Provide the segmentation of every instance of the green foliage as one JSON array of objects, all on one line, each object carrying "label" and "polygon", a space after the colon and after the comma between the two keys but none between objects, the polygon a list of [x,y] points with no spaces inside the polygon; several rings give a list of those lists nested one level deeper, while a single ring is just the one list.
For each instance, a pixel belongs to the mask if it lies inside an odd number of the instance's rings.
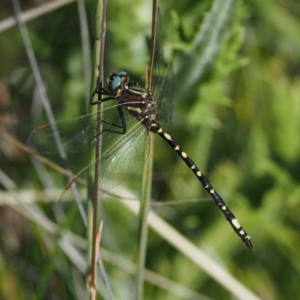
[{"label": "green foliage", "polygon": [[[173,124],[170,132],[174,138],[199,166],[251,236],[255,250],[252,254],[235,235],[218,210],[180,159],[159,138],[155,139],[152,196],[157,203],[172,200],[172,204],[152,208],[183,235],[208,253],[242,283],[262,299],[296,299],[299,294],[300,200],[300,144],[299,65],[300,61],[299,22],[300,11],[298,1],[281,2],[277,1],[191,1],[161,1],[163,38],[166,58],[173,61],[175,72]],[[6,299],[84,299],[86,278],[73,260],[74,249],[62,250],[62,227],[87,238],[76,207],[62,211],[53,204],[35,204],[30,207],[43,218],[35,220],[23,204],[25,190],[61,188],[68,181],[50,167],[46,167],[49,173],[34,167],[26,154],[0,134],[0,168],[13,182],[7,186],[1,174],[0,188],[7,191],[1,199],[12,195],[20,200],[16,206],[0,206],[0,238],[0,296]],[[56,120],[68,120],[84,114],[86,108],[84,100],[86,85],[83,75],[82,49],[77,7],[74,2],[27,23],[34,49]],[[143,85],[145,81],[145,67],[149,62],[149,54],[151,19],[151,1],[142,0],[134,1],[113,0],[108,2],[106,47],[105,52],[105,77],[114,71],[126,70],[133,80]],[[14,28],[0,34],[0,55],[2,59],[0,74],[0,105],[1,122],[17,119],[22,130],[10,129],[10,133],[23,143],[34,126],[48,122],[43,111],[34,94],[35,84],[18,30]],[[154,232],[149,231],[146,267],[198,293],[214,299],[233,299],[229,292]],[[112,199],[99,202],[100,218],[105,221],[101,245],[113,253],[136,262],[138,219]],[[105,264],[115,299],[134,299],[135,276],[112,264],[115,258]],[[145,287],[145,299],[188,299],[192,297],[179,297],[148,282]],[[139,174],[126,184],[135,195],[139,193],[141,180]],[[51,220],[58,228],[56,234],[47,231],[44,226]],[[87,5],[88,17],[92,16],[93,3],[89,1]],[[78,239],[79,254],[86,253]],[[46,200],[45,194],[31,198]],[[108,299],[103,293],[98,299]],[[196,198],[195,202],[185,201]]]}]

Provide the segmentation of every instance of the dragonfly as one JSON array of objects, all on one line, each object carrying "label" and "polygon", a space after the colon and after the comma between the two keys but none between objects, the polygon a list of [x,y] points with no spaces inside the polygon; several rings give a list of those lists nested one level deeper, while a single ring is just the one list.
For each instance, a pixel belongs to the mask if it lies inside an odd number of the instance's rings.
[{"label": "dragonfly", "polygon": [[101,137],[101,157],[87,166],[70,180],[60,198],[60,202],[69,202],[74,200],[74,191],[71,187],[75,183],[81,199],[88,200],[87,176],[92,176],[95,168],[95,164],[99,164],[100,175],[98,181],[99,193],[106,193],[139,171],[144,164],[148,154],[151,136],[152,132],[160,137],[177,153],[206,191],[230,224],[235,232],[250,250],[254,250],[251,239],[224,201],[193,161],[167,131],[171,123],[172,112],[173,73],[171,64],[166,64],[162,45],[160,11],[158,7],[153,14],[152,28],[150,68],[146,73],[146,89],[140,88],[136,82],[129,81],[129,75],[124,71],[113,73],[107,78],[107,88],[97,87],[94,93],[100,94],[103,98],[94,102],[90,100],[92,105],[102,102],[115,101],[115,104],[102,110],[101,123],[102,127],[100,134],[96,134],[95,126],[97,118],[97,113],[89,114],[70,121],[64,121],[40,126],[30,134],[27,143],[33,150],[43,154],[54,154],[59,152],[53,137],[59,135],[65,153],[78,153],[88,151],[94,147]]}]

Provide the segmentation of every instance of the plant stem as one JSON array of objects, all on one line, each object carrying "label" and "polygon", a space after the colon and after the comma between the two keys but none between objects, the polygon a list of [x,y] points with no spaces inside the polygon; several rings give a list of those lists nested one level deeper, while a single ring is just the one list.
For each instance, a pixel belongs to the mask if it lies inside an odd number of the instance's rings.
[{"label": "plant stem", "polygon": [[137,265],[138,263],[137,284],[137,300],[143,300],[144,275],[145,263],[147,247],[147,241],[148,231],[147,218],[151,200],[152,173],[153,157],[153,137],[151,134],[150,145],[150,151],[149,156],[143,170],[142,184],[141,191],[141,200],[139,216],[139,239],[138,260]]}]

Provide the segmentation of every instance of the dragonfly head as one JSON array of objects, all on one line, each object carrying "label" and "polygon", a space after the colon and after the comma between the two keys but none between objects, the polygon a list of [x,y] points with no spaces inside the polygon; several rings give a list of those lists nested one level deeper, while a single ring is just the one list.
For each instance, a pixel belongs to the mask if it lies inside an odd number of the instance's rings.
[{"label": "dragonfly head", "polygon": [[113,73],[108,77],[107,82],[108,90],[112,92],[113,93],[117,93],[118,89],[127,84],[129,80],[129,77],[127,73],[123,71],[117,73]]}]

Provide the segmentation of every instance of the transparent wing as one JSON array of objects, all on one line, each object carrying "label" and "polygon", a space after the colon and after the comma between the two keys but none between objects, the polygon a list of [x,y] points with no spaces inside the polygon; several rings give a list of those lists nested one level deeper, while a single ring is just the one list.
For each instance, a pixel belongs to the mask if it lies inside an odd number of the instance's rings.
[{"label": "transparent wing", "polygon": [[[40,126],[33,131],[31,133],[27,141],[27,145],[33,150],[42,154],[58,154],[58,148],[55,139],[55,134],[58,134],[65,152],[70,154],[84,152],[95,147],[96,135],[96,127],[97,113],[92,113],[72,120],[57,122],[53,124],[47,124]],[[108,130],[113,130],[121,132],[121,123],[119,114],[115,105],[103,110],[102,120],[109,120],[109,123],[102,123],[104,129],[108,129],[103,140],[105,144],[109,144],[111,139],[113,139],[114,135],[110,134]],[[127,114],[124,116],[126,123],[130,124],[132,117]],[[134,119],[136,124],[137,121]]]},{"label": "transparent wing", "polygon": [[150,72],[152,93],[153,99],[157,104],[158,110],[158,117],[157,119],[163,127],[167,129],[170,125],[172,121],[172,99],[173,77],[172,64],[167,65],[164,58],[164,53],[163,48],[161,26],[161,20],[160,11],[158,8],[156,18],[152,21],[156,23],[154,23],[154,29],[152,35],[152,56],[151,61],[153,61],[152,75]]},{"label": "transparent wing", "polygon": [[157,120],[164,129],[167,130],[170,126],[172,122],[172,108],[173,86],[173,71],[172,66],[173,65],[169,64],[166,75],[165,76],[162,80],[162,82],[160,86],[160,90],[158,90],[157,95],[157,108],[158,106]]},{"label": "transparent wing", "polygon": [[[88,177],[93,181],[94,175],[95,164],[99,164],[100,171],[98,183],[98,187],[100,194],[107,192],[131,177],[141,169],[148,155],[149,147],[149,136],[146,128],[138,122],[124,135],[119,135],[115,142],[103,152],[99,160],[94,162],[85,168],[70,181],[66,187],[60,199],[60,203],[64,206],[74,202],[75,197],[73,185],[76,185],[76,193],[78,192],[81,200],[87,200],[89,197],[88,188]],[[90,187],[92,192],[93,187]]]},{"label": "transparent wing", "polygon": [[166,72],[166,66],[164,58],[164,53],[162,45],[161,20],[160,11],[158,8],[157,12],[156,17],[153,21],[155,23],[151,26],[154,26],[151,39],[152,49],[151,57],[152,67],[150,75],[151,79],[151,84],[150,88],[155,102],[157,100],[157,96],[161,86],[162,80],[165,76]]},{"label": "transparent wing", "polygon": [[95,138],[96,114],[90,114],[68,121],[64,121],[53,124],[47,124],[40,126],[33,131],[31,133],[27,141],[27,145],[33,150],[42,154],[58,154],[58,149],[57,145],[55,141],[55,134],[59,135],[63,147],[67,153],[77,153],[81,152],[86,151],[93,145]]},{"label": "transparent wing", "polygon": [[[114,106],[103,110],[102,122],[101,147],[101,156],[99,160],[91,163],[71,179],[67,185],[60,199],[62,206],[69,205],[74,202],[76,197],[82,201],[88,200],[88,182],[93,182],[94,174],[95,164],[99,164],[100,173],[98,185],[100,193],[105,193],[118,185],[138,172],[142,167],[148,154],[149,144],[149,136],[146,127],[139,122],[124,109],[123,112],[127,133],[121,134],[123,130],[117,108]],[[94,149],[96,138],[96,112],[70,121],[59,122],[55,123],[58,132],[65,150],[68,154],[82,152]],[[27,143],[32,149],[43,154],[57,154],[58,150],[54,140],[53,124],[46,124],[33,131],[29,137]],[[76,162],[83,157],[81,155]]]}]

